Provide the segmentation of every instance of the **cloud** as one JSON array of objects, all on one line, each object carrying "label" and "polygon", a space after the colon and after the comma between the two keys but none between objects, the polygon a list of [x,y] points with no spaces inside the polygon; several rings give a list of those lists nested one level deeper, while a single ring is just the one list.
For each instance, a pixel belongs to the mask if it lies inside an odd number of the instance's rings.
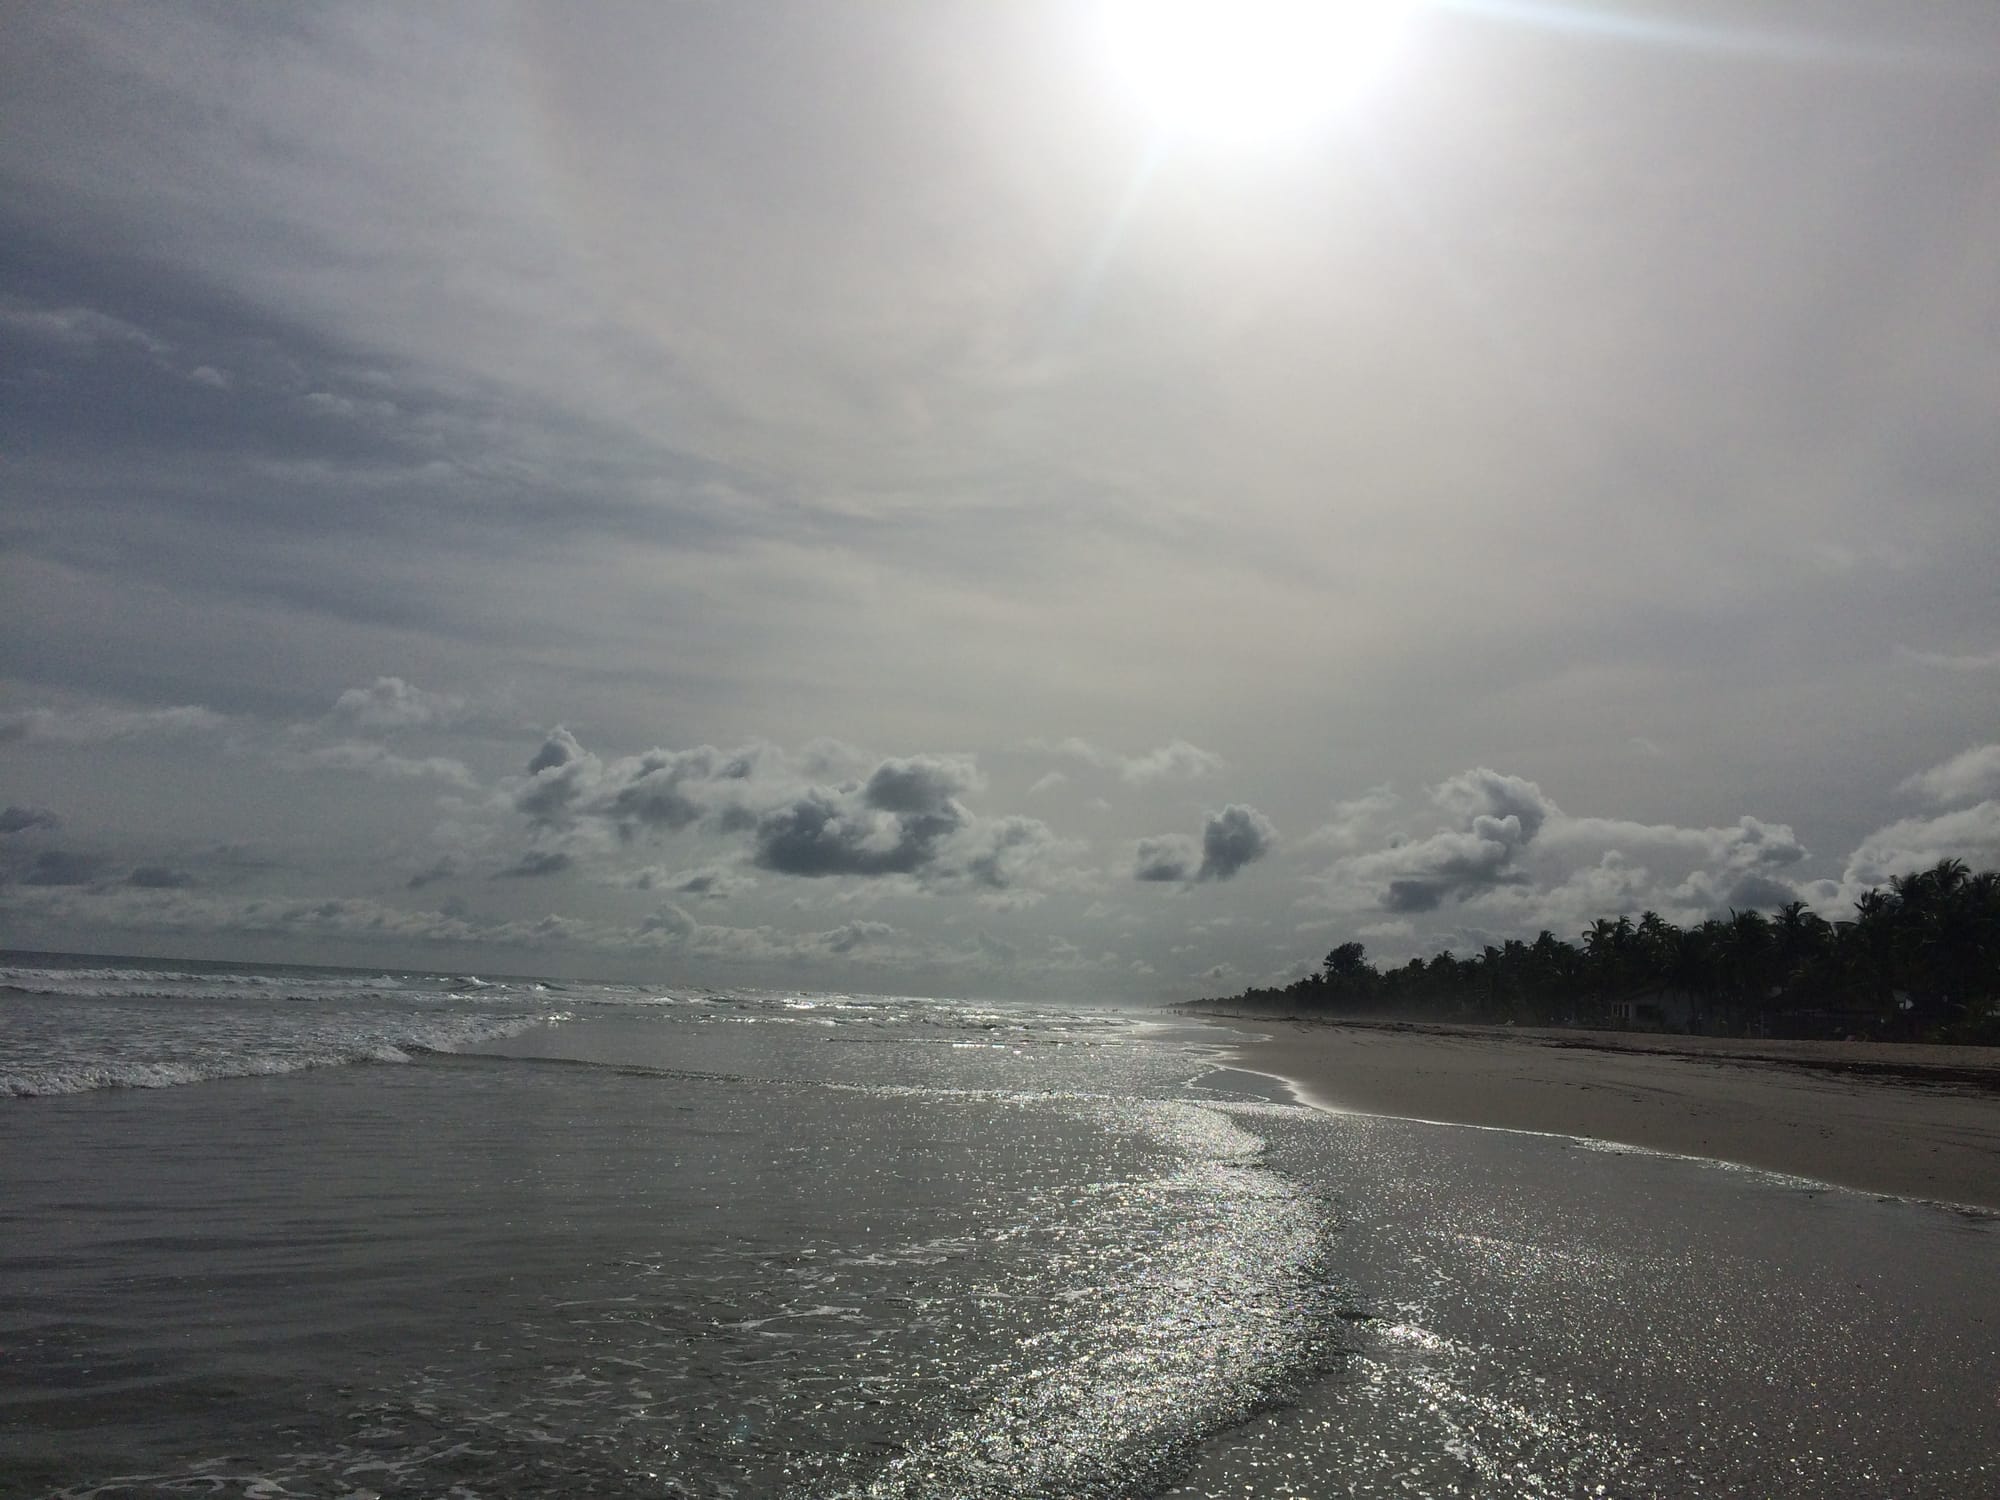
[{"label": "cloud", "polygon": [[1515,867],[1517,857],[1559,810],[1534,782],[1481,767],[1450,778],[1432,788],[1431,801],[1459,821],[1460,827],[1441,829],[1426,838],[1351,857],[1338,866],[1348,878],[1375,887],[1380,908],[1397,913],[1433,912],[1448,900],[1466,900],[1502,884],[1523,882],[1527,877]]},{"label": "cloud", "polygon": [[416,688],[400,677],[381,676],[368,686],[347,689],[337,697],[330,716],[339,720],[369,729],[394,729],[447,726],[463,714],[466,700],[459,696],[433,693]]},{"label": "cloud", "polygon": [[1143,838],[1137,841],[1134,854],[1133,877],[1136,881],[1152,883],[1183,883],[1191,881],[1201,862],[1201,847],[1194,838],[1184,835],[1162,835]]},{"label": "cloud", "polygon": [[1452,821],[1428,836],[1391,838],[1384,847],[1344,856],[1321,879],[1336,910],[1373,906],[1406,918],[1436,912],[1451,904],[1475,906],[1485,919],[1512,930],[1571,925],[1601,914],[1650,906],[1695,920],[1720,909],[1775,905],[1800,896],[1787,871],[1808,857],[1791,827],[1745,816],[1732,825],[1693,828],[1613,818],[1569,816],[1533,781],[1482,767],[1448,778],[1432,789],[1431,799]]},{"label": "cloud", "polygon": [[1099,769],[1113,772],[1134,785],[1173,779],[1191,780],[1220,771],[1226,764],[1222,757],[1181,739],[1135,756],[1126,756],[1077,737],[1072,737],[1056,742],[1034,741],[1031,748],[1073,757]]},{"label": "cloud", "polygon": [[943,813],[951,807],[955,798],[975,794],[984,788],[983,778],[970,758],[949,756],[921,756],[886,760],[869,776],[864,793],[868,805],[888,812],[923,816]]},{"label": "cloud", "polygon": [[1956,654],[1900,648],[1905,656],[1922,664],[1957,672],[1975,673],[2000,670],[2000,649],[1979,653]]},{"label": "cloud", "polygon": [[156,357],[169,353],[171,347],[136,325],[90,307],[72,305],[64,306],[36,305],[12,296],[0,298],[0,326],[18,334],[39,337],[74,350],[87,350],[103,343],[128,344]]},{"label": "cloud", "polygon": [[756,743],[728,754],[707,746],[679,752],[655,748],[640,756],[612,763],[604,772],[600,792],[591,811],[610,822],[621,837],[629,840],[644,831],[678,832],[711,813],[721,813],[743,802],[746,789],[775,757],[774,747]]},{"label": "cloud", "polygon": [[182,705],[163,709],[139,710],[105,707],[59,710],[43,707],[0,713],[0,742],[23,741],[81,745],[160,737],[176,737],[221,731],[229,722],[223,715],[196,705]]},{"label": "cloud", "polygon": [[1391,787],[1382,786],[1371,789],[1360,797],[1334,802],[1330,820],[1309,834],[1303,841],[1306,847],[1353,848],[1379,828],[1400,807],[1400,799]]},{"label": "cloud", "polygon": [[526,767],[526,779],[513,790],[513,805],[538,826],[565,827],[589,819],[629,841],[646,833],[676,833],[710,817],[723,828],[747,828],[756,822],[756,807],[781,795],[771,785],[796,786],[785,774],[782,752],[760,741],[728,753],[706,745],[683,751],[658,748],[607,763],[585,749],[570,731],[559,726],[548,735]]},{"label": "cloud", "polygon": [[757,883],[752,877],[716,866],[705,866],[689,870],[669,871],[661,866],[649,866],[630,873],[617,882],[634,889],[650,891],[656,890],[703,900],[721,900],[754,889]]},{"label": "cloud", "polygon": [[1029,786],[1028,795],[1033,796],[1052,790],[1067,783],[1069,779],[1067,775],[1060,771],[1051,771],[1046,773]]},{"label": "cloud", "polygon": [[1143,883],[1196,883],[1229,880],[1249,864],[1264,857],[1276,843],[1276,832],[1270,821],[1252,807],[1234,803],[1209,816],[1199,841],[1183,835],[1165,835],[1143,838],[1135,846],[1133,878]]},{"label": "cloud", "polygon": [[299,769],[327,770],[354,773],[386,780],[438,779],[468,789],[477,783],[463,762],[443,756],[405,757],[371,741],[342,741],[308,750],[278,752],[278,760]]},{"label": "cloud", "polygon": [[422,889],[430,885],[456,877],[460,872],[456,861],[448,855],[441,857],[431,865],[412,874],[405,883],[405,888],[413,891]]},{"label": "cloud", "polygon": [[1518,842],[1531,841],[1547,819],[1561,812],[1534,782],[1480,767],[1450,778],[1433,788],[1432,799],[1438,806],[1477,826],[1482,817],[1496,820],[1517,819]]},{"label": "cloud", "polygon": [[40,829],[52,830],[60,826],[61,820],[53,811],[16,805],[8,805],[0,810],[0,836],[11,835]]},{"label": "cloud", "polygon": [[1864,889],[1881,884],[1895,876],[1926,868],[1945,858],[1959,858],[1984,869],[2000,866],[2000,799],[1991,799],[1932,817],[1899,819],[1869,834],[1848,858],[1839,888],[1826,894],[1847,903]]},{"label": "cloud", "polygon": [[144,889],[181,889],[191,887],[198,883],[193,875],[183,870],[159,865],[141,865],[130,871],[124,880],[128,886]]},{"label": "cloud", "polygon": [[1221,881],[1231,879],[1242,869],[1265,856],[1276,842],[1276,830],[1268,819],[1249,805],[1232,804],[1209,818],[1202,835],[1202,861],[1196,876],[1197,881]]},{"label": "cloud", "polygon": [[494,879],[542,878],[561,874],[571,869],[575,863],[574,857],[567,852],[559,850],[526,851],[515,863],[496,872]]},{"label": "cloud", "polygon": [[546,738],[526,766],[526,784],[514,795],[514,806],[535,824],[550,825],[566,822],[603,769],[599,759],[585,750],[568,730],[558,725]]},{"label": "cloud", "polygon": [[858,948],[885,943],[895,938],[898,930],[889,924],[871,920],[856,920],[821,935],[820,941],[827,951],[837,954],[849,954]]},{"label": "cloud", "polygon": [[933,864],[946,840],[970,822],[970,815],[951,797],[906,811],[879,807],[850,792],[814,787],[788,805],[762,816],[755,826],[753,862],[761,868],[801,877],[913,875]]},{"label": "cloud", "polygon": [[32,886],[61,887],[89,885],[99,878],[109,862],[103,855],[58,849],[47,849],[38,852],[30,862],[22,879],[24,884]]},{"label": "cloud", "polygon": [[965,834],[957,852],[965,878],[974,884],[996,890],[1014,887],[1033,877],[1043,863],[1081,850],[1078,843],[1060,838],[1041,820],[1020,816],[1008,816],[979,823]]},{"label": "cloud", "polygon": [[1918,795],[1936,804],[1947,804],[2000,795],[2000,742],[1969,749],[1943,763],[1908,778],[1897,787],[1898,793]]},{"label": "cloud", "polygon": [[[867,765],[866,775],[831,785],[803,781],[802,767],[774,745],[757,741],[729,753],[706,745],[683,751],[660,749],[605,763],[560,727],[548,736],[510,792],[513,806],[540,829],[607,829],[623,841],[698,828],[710,836],[747,835],[749,862],[758,869],[806,879],[907,877],[932,890],[960,884],[995,891],[1015,887],[1075,847],[1032,818],[980,819],[960,799],[982,792],[987,782],[975,761],[969,756],[929,753],[867,761],[849,747],[822,740],[811,745],[800,761],[821,767]],[[651,888],[667,880],[664,868],[652,867],[613,882]],[[715,875],[709,889],[684,893],[712,896],[747,887],[741,878]]]}]

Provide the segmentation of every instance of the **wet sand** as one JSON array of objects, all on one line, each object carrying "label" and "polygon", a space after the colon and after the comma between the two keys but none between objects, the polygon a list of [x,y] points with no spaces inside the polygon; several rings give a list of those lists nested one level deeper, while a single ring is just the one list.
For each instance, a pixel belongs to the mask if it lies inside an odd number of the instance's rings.
[{"label": "wet sand", "polygon": [[1383,1022],[1306,1022],[1210,1011],[1205,1015],[1265,1038],[1237,1049],[1238,1066],[1287,1079],[1305,1102],[1334,1110],[1579,1136],[1747,1165],[1889,1195],[2000,1210],[2000,1049],[1837,1042],[1794,1042]]}]

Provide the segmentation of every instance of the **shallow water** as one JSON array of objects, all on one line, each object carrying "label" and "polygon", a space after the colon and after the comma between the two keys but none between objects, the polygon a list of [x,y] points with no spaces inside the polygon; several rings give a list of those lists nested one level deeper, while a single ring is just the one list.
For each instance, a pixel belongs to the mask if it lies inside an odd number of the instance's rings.
[{"label": "shallow water", "polygon": [[[685,995],[288,971],[211,984],[73,978],[0,998],[12,1070],[144,1082],[0,1099],[0,1491],[11,1495],[904,1496],[1791,1494],[1974,1495],[1996,1488],[2000,1231],[1995,1221],[1691,1163],[1534,1137],[1302,1111],[1267,1079],[1215,1067],[1216,1033],[1107,1009],[797,995]],[[157,1055],[180,1058],[190,1083],[143,1071]],[[102,1006],[139,1011],[136,1031],[106,1025]],[[19,1047],[24,1014],[54,1051]]]}]

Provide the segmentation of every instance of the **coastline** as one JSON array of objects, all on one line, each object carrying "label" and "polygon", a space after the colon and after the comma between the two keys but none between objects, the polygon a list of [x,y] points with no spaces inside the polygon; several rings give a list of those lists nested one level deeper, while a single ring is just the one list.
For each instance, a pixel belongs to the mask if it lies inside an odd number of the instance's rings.
[{"label": "coastline", "polygon": [[1232,1013],[1218,1009],[1180,1014],[1260,1034],[1260,1040],[1232,1046],[1236,1066],[1285,1080],[1304,1103],[1334,1111],[1574,1136],[1748,1166],[1870,1192],[2000,1212],[2000,1049],[1909,1044],[1774,1041],[1559,1029],[1521,1029],[1397,1021],[1303,1020]]}]

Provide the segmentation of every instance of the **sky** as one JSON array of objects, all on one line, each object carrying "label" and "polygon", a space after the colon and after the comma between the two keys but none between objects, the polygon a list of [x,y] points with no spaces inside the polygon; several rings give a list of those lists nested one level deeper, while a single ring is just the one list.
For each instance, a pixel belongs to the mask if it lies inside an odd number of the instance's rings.
[{"label": "sky", "polygon": [[1293,978],[1349,939],[1385,963],[1653,908],[1680,922],[1798,899],[1838,916],[1866,886],[1948,856],[2000,866],[2000,10],[1990,2],[1376,5],[1367,39],[1289,33],[1297,6],[1263,5],[1150,74],[1161,18],[1108,3],[122,5],[8,6],[0,115],[0,944],[19,947],[894,992],[1178,999]]}]

